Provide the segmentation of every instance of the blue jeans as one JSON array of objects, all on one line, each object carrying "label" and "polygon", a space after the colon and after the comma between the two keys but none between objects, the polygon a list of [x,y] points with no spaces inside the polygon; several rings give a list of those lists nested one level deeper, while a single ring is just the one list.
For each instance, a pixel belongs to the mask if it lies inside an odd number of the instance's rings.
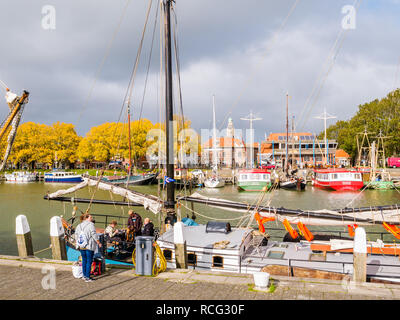
[{"label": "blue jeans", "polygon": [[89,250],[80,250],[80,251],[82,258],[82,271],[85,279],[90,277],[91,268],[93,260],[94,252],[95,251]]}]

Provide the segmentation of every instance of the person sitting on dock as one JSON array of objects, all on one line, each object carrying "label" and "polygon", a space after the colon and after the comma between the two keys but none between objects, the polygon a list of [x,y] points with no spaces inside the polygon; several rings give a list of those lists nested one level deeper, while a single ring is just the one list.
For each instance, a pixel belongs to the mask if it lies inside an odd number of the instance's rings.
[{"label": "person sitting on dock", "polygon": [[117,223],[117,221],[116,220],[112,220],[111,224],[108,226],[107,227],[104,232],[105,235],[107,240],[111,242],[116,242],[117,244],[122,241],[121,235],[121,231],[118,229],[116,229]]},{"label": "person sitting on dock", "polygon": [[127,224],[127,231],[126,238],[127,236],[127,241],[133,241],[136,236],[140,236],[141,235],[142,221],[142,217],[138,214],[133,211],[134,210],[129,210],[128,215],[129,213],[129,216]]},{"label": "person sitting on dock", "polygon": [[145,236],[154,236],[154,226],[152,222],[151,222],[149,218],[145,218],[144,221],[144,225],[142,231],[142,235]]}]

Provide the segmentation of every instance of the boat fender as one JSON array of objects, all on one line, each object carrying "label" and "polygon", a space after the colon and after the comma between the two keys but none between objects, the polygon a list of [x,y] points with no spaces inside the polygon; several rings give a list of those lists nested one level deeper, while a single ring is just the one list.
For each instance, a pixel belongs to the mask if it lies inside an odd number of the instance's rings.
[{"label": "boat fender", "polygon": [[300,221],[297,225],[300,233],[306,240],[310,242],[314,240],[314,236],[313,235],[305,225],[301,222]]},{"label": "boat fender", "polygon": [[286,218],[283,222],[283,224],[285,228],[292,238],[293,239],[297,239],[299,235],[298,234],[296,230],[294,230],[287,219]]}]

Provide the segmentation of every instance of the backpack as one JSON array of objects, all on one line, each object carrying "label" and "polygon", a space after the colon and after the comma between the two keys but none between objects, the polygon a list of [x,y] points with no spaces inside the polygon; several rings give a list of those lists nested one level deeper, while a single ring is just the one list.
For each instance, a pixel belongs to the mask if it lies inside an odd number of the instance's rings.
[{"label": "backpack", "polygon": [[85,230],[81,230],[77,236],[76,243],[76,245],[77,249],[82,248],[86,248],[88,246],[89,242],[89,240],[84,232],[83,231]]}]

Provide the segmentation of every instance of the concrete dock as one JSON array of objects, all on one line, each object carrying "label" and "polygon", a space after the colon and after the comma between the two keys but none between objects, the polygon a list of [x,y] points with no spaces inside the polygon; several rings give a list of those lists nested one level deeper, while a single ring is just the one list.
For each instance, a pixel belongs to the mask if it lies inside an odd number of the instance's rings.
[{"label": "concrete dock", "polygon": [[189,300],[209,300],[230,301],[245,300],[400,300],[400,285],[391,284],[369,283],[355,286],[351,281],[337,281],[318,279],[308,279],[271,276],[270,281],[271,286],[269,291],[259,291],[254,287],[253,276],[245,274],[216,273],[193,270],[168,270],[155,277],[137,276],[132,269],[108,268],[104,274],[97,277],[95,281],[87,283],[80,279],[74,278],[72,274],[72,266],[71,262],[33,258],[22,258],[10,256],[0,256],[0,300],[159,300],[174,300],[178,301]]}]

